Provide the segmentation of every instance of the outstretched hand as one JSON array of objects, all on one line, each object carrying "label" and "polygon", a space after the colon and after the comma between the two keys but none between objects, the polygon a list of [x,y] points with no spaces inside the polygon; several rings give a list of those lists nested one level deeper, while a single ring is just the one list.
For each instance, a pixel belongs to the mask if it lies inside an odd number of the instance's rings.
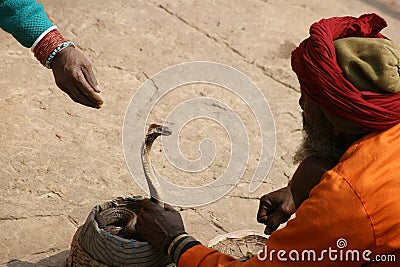
[{"label": "outstretched hand", "polygon": [[153,202],[149,199],[145,199],[141,201],[141,209],[137,221],[136,225],[136,229],[140,236],[157,249],[164,250],[171,238],[177,234],[185,231],[183,222],[180,213],[167,204],[164,204],[164,208]]},{"label": "outstretched hand", "polygon": [[97,86],[97,81],[91,67],[89,60],[78,50],[72,47],[67,47],[58,53],[51,64],[52,69],[56,84],[63,91],[68,94],[73,101],[94,108],[100,108],[103,103],[103,99],[99,96],[100,91]]},{"label": "outstretched hand", "polygon": [[285,223],[291,216],[295,211],[295,207],[293,197],[289,187],[285,187],[278,190],[265,195],[260,198],[260,202],[257,217],[257,221],[266,225],[264,233],[268,235],[270,234],[278,228],[280,224]]}]

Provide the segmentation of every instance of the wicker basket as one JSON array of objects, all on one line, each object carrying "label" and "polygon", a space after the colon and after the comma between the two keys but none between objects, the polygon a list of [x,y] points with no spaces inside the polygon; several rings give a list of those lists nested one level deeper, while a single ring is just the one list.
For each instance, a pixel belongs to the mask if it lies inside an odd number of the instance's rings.
[{"label": "wicker basket", "polygon": [[76,232],[74,236],[71,244],[71,248],[67,262],[66,266],[71,267],[89,266],[94,267],[106,267],[108,266],[92,258],[80,245],[78,241],[78,237],[80,236],[81,232],[83,226],[80,226]]},{"label": "wicker basket", "polygon": [[[112,201],[104,203],[93,208],[84,224],[78,228],[73,238],[69,255],[66,265],[68,267],[100,267],[123,266],[135,267],[139,266],[144,267],[148,266],[155,267],[171,267],[175,266],[166,255],[160,251],[154,250],[148,243],[130,239],[125,239],[100,229],[95,218],[98,213],[112,207],[125,207],[132,210],[138,214],[140,209],[140,203],[141,197],[135,197],[131,198],[118,198]],[[254,256],[264,247],[267,237],[255,231],[247,230],[233,232],[218,236],[208,243],[208,247],[215,249],[221,252],[232,256],[240,261],[245,261]]]},{"label": "wicker basket", "polygon": [[268,238],[264,235],[260,235],[257,231],[247,230],[232,232],[218,236],[210,241],[209,240],[208,247],[215,249],[225,254],[229,255],[242,262],[246,261],[252,257],[257,256],[258,252],[264,249],[265,243]]},{"label": "wicker basket", "polygon": [[104,203],[93,208],[84,225],[79,227],[74,236],[71,244],[71,248],[67,262],[68,267],[85,267],[89,266],[96,267],[126,266],[135,267],[144,267],[148,266],[154,267],[175,266],[163,252],[153,249],[147,242],[143,242],[114,235],[102,229],[100,229],[95,218],[97,214],[106,209],[113,207],[126,207],[138,213],[140,209],[140,203],[141,197],[134,197],[132,198],[118,198],[112,201]]}]

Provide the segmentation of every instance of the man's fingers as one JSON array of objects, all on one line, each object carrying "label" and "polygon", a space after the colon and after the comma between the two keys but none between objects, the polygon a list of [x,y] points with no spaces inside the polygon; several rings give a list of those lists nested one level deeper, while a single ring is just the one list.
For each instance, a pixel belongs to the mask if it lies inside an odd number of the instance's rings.
[{"label": "man's fingers", "polygon": [[151,208],[152,208],[153,204],[155,203],[153,202],[148,198],[144,198],[144,199],[140,201],[141,205],[141,207],[146,209]]},{"label": "man's fingers", "polygon": [[266,224],[268,216],[267,213],[266,209],[264,207],[260,207],[257,214],[257,222],[260,223]]},{"label": "man's fingers", "polygon": [[99,93],[101,92],[98,87],[98,83],[93,71],[89,63],[87,63],[82,67],[82,71],[86,79],[90,85],[95,91],[95,92]]},{"label": "man's fingers", "polygon": [[274,231],[278,228],[272,229],[271,228],[271,227],[266,226],[264,230],[264,234],[267,235],[271,235],[273,231]]},{"label": "man's fingers", "polygon": [[137,217],[136,224],[140,225],[140,227],[141,227],[147,223],[145,222],[152,219],[151,213],[150,215],[151,212],[141,209],[140,212],[140,213]]},{"label": "man's fingers", "polygon": [[[56,82],[57,86],[71,98],[74,102],[82,104],[93,108],[97,108],[99,106],[98,105],[92,102],[89,98],[84,95],[75,83],[72,82],[71,82],[67,84],[65,82],[61,82],[56,80]],[[77,82],[76,82],[77,85],[79,83]]]},{"label": "man's fingers", "polygon": [[268,215],[273,211],[268,197],[263,196],[260,200],[259,208],[257,214],[257,222],[261,223],[266,224],[267,222]]},{"label": "man's fingers", "polygon": [[278,217],[273,215],[275,215],[277,214],[274,214],[270,215],[267,221],[265,231],[264,229],[264,233],[269,235],[270,234],[278,228],[281,223]]},{"label": "man's fingers", "polygon": [[147,211],[155,212],[156,211],[163,211],[164,209],[159,205],[155,203],[150,199],[146,199],[148,198],[141,200],[141,207],[143,208]]},{"label": "man's fingers", "polygon": [[84,95],[81,91],[76,85],[72,85],[71,87],[74,87],[68,92],[70,92],[69,96],[76,102],[84,105],[90,107],[94,108],[98,108],[98,106],[97,104],[92,102],[88,97]]},{"label": "man's fingers", "polygon": [[77,82],[76,80],[76,85],[79,89],[82,94],[86,96],[95,106],[99,108],[103,103],[103,101],[99,94],[95,91],[95,90],[88,82],[85,77],[85,76],[82,71],[77,71],[76,76]]},{"label": "man's fingers", "polygon": [[[91,101],[81,94],[78,88],[74,87],[74,85],[72,84],[67,87],[62,84],[58,84],[58,87],[70,97],[74,102],[82,104],[88,106],[94,107]],[[73,88],[72,90],[70,89]]]},{"label": "man's fingers", "polygon": [[98,93],[96,93],[95,89],[89,84],[84,75],[81,69],[75,72],[74,76],[76,80],[75,85],[78,87],[82,94],[86,96],[91,102],[99,107],[103,104],[103,100],[102,99]]},{"label": "man's fingers", "polygon": [[138,214],[136,225],[135,223],[135,228],[137,232],[141,232],[142,225],[144,224],[144,220],[141,214],[139,216]]},{"label": "man's fingers", "polygon": [[270,234],[278,228],[281,224],[286,222],[289,218],[288,214],[284,211],[279,209],[275,212],[269,215],[266,222],[266,227],[264,232],[267,234]]}]

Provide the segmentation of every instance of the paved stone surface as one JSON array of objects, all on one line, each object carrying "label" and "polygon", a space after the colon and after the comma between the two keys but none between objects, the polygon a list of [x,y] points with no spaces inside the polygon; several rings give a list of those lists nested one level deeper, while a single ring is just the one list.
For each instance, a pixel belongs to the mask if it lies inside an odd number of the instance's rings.
[{"label": "paved stone surface", "polygon": [[[257,122],[247,106],[234,95],[215,86],[198,85],[181,88],[166,96],[149,116],[149,121],[160,121],[179,103],[195,96],[212,97],[230,105],[242,118],[251,139],[249,161],[245,173],[236,188],[220,200],[202,207],[181,209],[188,231],[204,243],[219,234],[244,229],[262,230],[255,220],[259,197],[286,184],[294,169],[291,158],[300,138],[301,119],[297,101],[299,96],[298,84],[290,66],[290,52],[303,39],[307,37],[309,25],[322,18],[347,15],[358,16],[363,13],[376,12],[388,19],[389,27],[383,32],[400,44],[398,12],[400,4],[396,1],[295,0],[173,1],[129,1],[79,0],[73,1],[43,0],[46,9],[66,37],[75,41],[92,62],[106,102],[102,110],[94,110],[74,104],[55,86],[51,72],[41,67],[29,50],[24,48],[6,33],[0,31],[0,114],[0,146],[2,150],[0,157],[0,264],[4,266],[63,266],[73,234],[94,205],[121,196],[146,194],[131,177],[124,159],[122,141],[122,126],[127,105],[136,91],[147,78],[167,67],[188,61],[214,61],[234,67],[255,81],[269,103],[276,123],[276,155],[269,175],[261,187],[254,193],[248,193],[248,185],[257,166],[260,155],[260,133]],[[181,133],[181,150],[190,160],[199,157],[198,144],[205,137],[213,137],[219,153],[208,170],[198,175],[191,175],[173,168],[163,156],[162,147],[155,143],[154,164],[163,177],[182,185],[201,185],[210,182],[224,171],[230,147],[229,138],[220,126],[206,120],[199,120],[196,125],[189,123]]]}]

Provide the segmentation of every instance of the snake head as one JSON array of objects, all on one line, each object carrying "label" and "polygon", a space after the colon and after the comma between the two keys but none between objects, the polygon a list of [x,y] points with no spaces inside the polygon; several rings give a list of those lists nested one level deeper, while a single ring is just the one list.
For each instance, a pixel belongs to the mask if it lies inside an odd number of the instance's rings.
[{"label": "snake head", "polygon": [[147,134],[148,135],[152,135],[154,134],[168,136],[172,134],[172,130],[169,127],[156,124],[151,124],[148,129]]}]

